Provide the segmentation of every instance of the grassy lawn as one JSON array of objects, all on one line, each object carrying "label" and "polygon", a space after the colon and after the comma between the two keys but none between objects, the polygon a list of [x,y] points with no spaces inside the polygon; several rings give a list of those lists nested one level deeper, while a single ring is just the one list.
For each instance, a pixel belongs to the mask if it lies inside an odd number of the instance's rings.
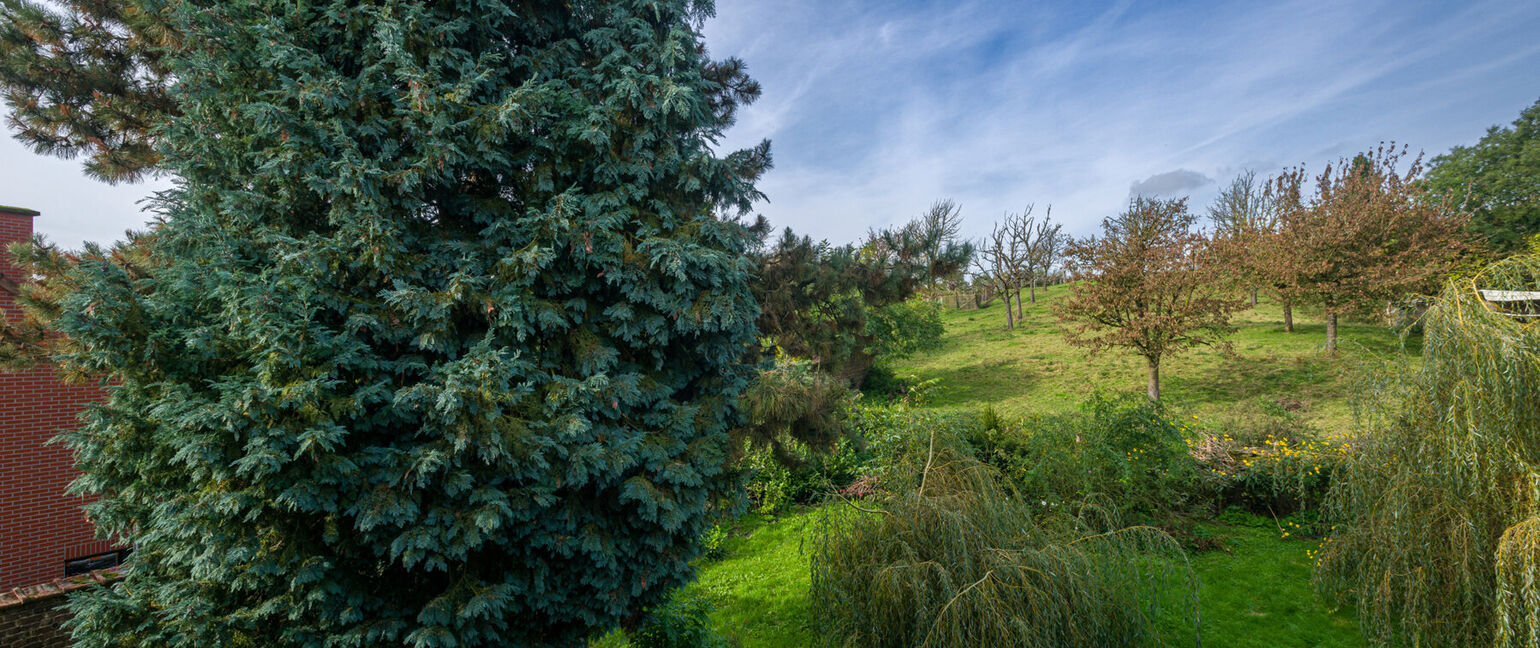
[{"label": "grassy lawn", "polygon": [[[1260,400],[1288,398],[1302,408],[1304,418],[1326,433],[1341,433],[1352,425],[1351,395],[1366,363],[1375,365],[1403,350],[1399,335],[1386,327],[1341,323],[1338,358],[1331,358],[1324,353],[1325,325],[1315,312],[1295,310],[1295,333],[1283,332],[1281,308],[1266,302],[1237,315],[1231,354],[1214,348],[1196,348],[1162,365],[1162,389],[1165,402],[1215,424],[1223,421],[1240,407],[1255,406]],[[1067,285],[1038,290],[1038,303],[1027,302],[1025,316],[1014,331],[1005,330],[1005,306],[999,301],[984,309],[971,311],[949,310],[943,314],[947,330],[940,348],[892,364],[896,374],[940,379],[940,391],[930,405],[937,408],[977,410],[989,405],[1006,414],[1065,411],[1077,407],[1093,389],[1143,392],[1146,373],[1143,359],[1120,349],[1094,356],[1065,344],[1050,305],[1068,294]],[[1406,341],[1406,352],[1420,354],[1420,337],[1412,336]]]},{"label": "grassy lawn", "polygon": [[1313,647],[1365,647],[1351,610],[1330,613],[1315,597],[1310,582],[1310,564],[1306,552],[1317,544],[1310,538],[1283,539],[1276,529],[1216,524],[1202,525],[1211,536],[1223,537],[1228,552],[1213,549],[1193,556],[1193,567],[1198,577],[1203,644],[1236,648]]},{"label": "grassy lawn", "polygon": [[736,639],[745,648],[803,647],[813,645],[809,598],[810,566],[802,545],[814,511],[803,509],[777,519],[768,519],[756,514],[747,515],[735,528],[730,539],[724,543],[724,557],[704,566],[694,587],[705,591],[717,607],[712,616],[713,624],[727,636]]}]

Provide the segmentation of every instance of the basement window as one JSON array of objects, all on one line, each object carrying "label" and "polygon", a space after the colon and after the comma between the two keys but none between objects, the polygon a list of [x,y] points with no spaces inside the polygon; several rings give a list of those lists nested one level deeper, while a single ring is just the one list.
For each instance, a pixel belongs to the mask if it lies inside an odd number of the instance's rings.
[{"label": "basement window", "polygon": [[65,576],[71,576],[83,574],[102,569],[118,566],[131,553],[131,549],[122,549],[76,558],[65,561]]}]

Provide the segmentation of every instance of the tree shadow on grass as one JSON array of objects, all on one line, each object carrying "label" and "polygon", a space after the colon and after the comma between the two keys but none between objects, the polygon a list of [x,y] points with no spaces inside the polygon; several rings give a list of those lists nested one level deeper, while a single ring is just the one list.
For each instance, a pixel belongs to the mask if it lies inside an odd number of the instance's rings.
[{"label": "tree shadow on grass", "polygon": [[1029,393],[1040,380],[1040,372],[1035,361],[1024,361],[1018,358],[1005,357],[985,359],[965,364],[956,364],[944,367],[932,367],[916,373],[922,380],[939,379],[940,391],[930,404],[939,406],[969,404],[975,403],[987,405],[1018,399],[1024,394]]},{"label": "tree shadow on grass", "polygon": [[1372,368],[1404,352],[1415,357],[1421,350],[1421,336],[1409,336],[1403,341],[1398,333],[1381,327],[1348,324],[1339,331],[1339,354],[1334,358],[1325,352],[1325,324],[1297,326],[1295,333],[1285,334],[1279,328],[1277,335],[1300,336],[1302,342],[1316,340],[1316,345],[1303,347],[1296,344],[1294,350],[1279,350],[1277,345],[1226,355],[1210,365],[1186,369],[1163,377],[1166,393],[1180,396],[1182,402],[1229,405],[1260,398],[1290,398],[1311,404],[1348,395],[1353,382]]}]

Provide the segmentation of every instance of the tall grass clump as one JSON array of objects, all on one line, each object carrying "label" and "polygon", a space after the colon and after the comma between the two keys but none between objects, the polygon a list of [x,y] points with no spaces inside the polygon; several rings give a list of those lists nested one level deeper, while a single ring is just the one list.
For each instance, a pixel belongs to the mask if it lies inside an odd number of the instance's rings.
[{"label": "tall grass clump", "polygon": [[1451,281],[1426,315],[1423,366],[1385,387],[1375,433],[1360,442],[1329,493],[1324,514],[1336,526],[1317,554],[1316,583],[1325,594],[1357,606],[1364,634],[1378,646],[1540,646],[1540,506],[1540,318],[1518,316],[1482,299],[1479,289],[1540,291],[1540,255],[1504,260],[1471,277]]},{"label": "tall grass clump", "polygon": [[825,646],[860,647],[982,646],[1118,646],[1162,645],[1161,628],[1197,640],[1196,583],[1179,544],[1161,531],[1148,527],[1123,528],[1107,510],[1085,505],[1077,514],[1056,513],[1021,498],[994,469],[971,456],[961,442],[944,434],[920,437],[898,452],[890,469],[883,471],[875,494],[861,501],[831,504],[818,518],[811,541],[812,595],[818,633]]}]

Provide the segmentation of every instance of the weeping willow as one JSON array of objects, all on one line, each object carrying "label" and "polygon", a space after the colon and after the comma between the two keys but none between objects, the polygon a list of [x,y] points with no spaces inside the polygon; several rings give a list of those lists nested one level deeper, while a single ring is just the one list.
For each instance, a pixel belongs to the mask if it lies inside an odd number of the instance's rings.
[{"label": "weeping willow", "polygon": [[1318,589],[1341,604],[1356,605],[1364,634],[1375,644],[1385,646],[1540,646],[1540,421],[1540,318],[1511,302],[1507,307],[1484,300],[1481,290],[1540,291],[1540,255],[1502,261],[1474,276],[1451,281],[1426,315],[1423,366],[1385,388],[1375,430],[1340,474],[1327,500],[1325,515],[1337,525],[1318,553],[1315,576]]},{"label": "weeping willow", "polygon": [[858,503],[838,503],[825,508],[812,536],[812,597],[822,642],[827,646],[890,648],[897,647],[1010,646],[1026,647],[1135,646],[1166,645],[1161,634],[1198,644],[1196,585],[1181,547],[1166,534],[1148,527],[1121,528],[1107,510],[1089,506],[1074,516],[1045,510],[1040,502],[1025,502],[1008,489],[994,471],[946,441],[920,444],[884,474],[880,497]]}]

